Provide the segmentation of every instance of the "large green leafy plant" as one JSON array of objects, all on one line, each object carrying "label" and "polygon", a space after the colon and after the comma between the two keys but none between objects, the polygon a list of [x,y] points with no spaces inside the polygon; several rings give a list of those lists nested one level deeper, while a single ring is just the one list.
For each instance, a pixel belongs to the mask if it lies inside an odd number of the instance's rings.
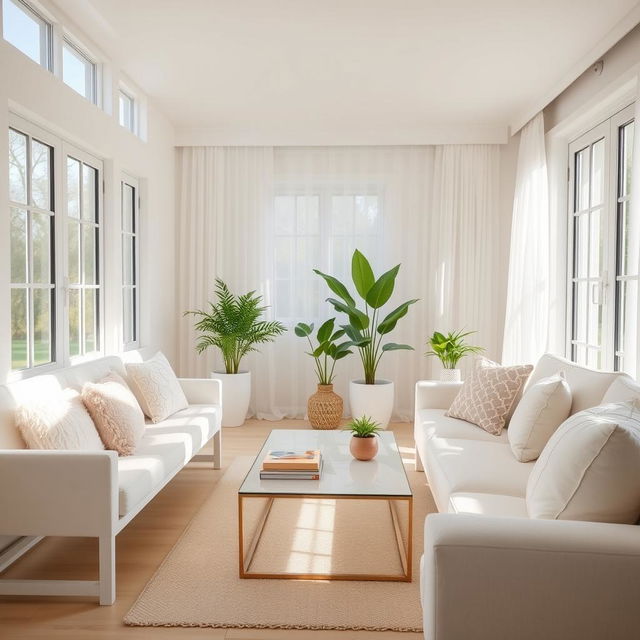
[{"label": "large green leafy plant", "polygon": [[317,270],[313,270],[324,279],[331,291],[340,298],[327,298],[337,311],[346,314],[349,320],[348,324],[341,325],[351,342],[351,345],[357,347],[362,362],[366,384],[375,384],[377,368],[384,353],[393,350],[413,350],[412,346],[390,342],[383,344],[384,337],[394,329],[398,321],[407,314],[410,305],[418,301],[413,299],[403,303],[381,319],[381,308],[391,299],[395,286],[395,281],[401,265],[397,265],[376,279],[368,259],[356,249],[352,258],[352,280],[364,308],[358,308],[356,301],[344,284],[334,277]]},{"label": "large green leafy plant", "polygon": [[345,335],[344,329],[335,330],[335,318],[331,318],[322,324],[316,334],[317,346],[313,344],[311,337],[314,329],[314,324],[299,323],[294,330],[298,337],[307,338],[311,351],[306,353],[314,358],[318,380],[321,385],[327,385],[332,384],[336,361],[340,360],[353,352],[348,348],[352,345],[348,340],[338,344],[338,340]]},{"label": "large green leafy plant", "polygon": [[257,351],[255,345],[273,341],[275,337],[287,331],[281,322],[259,320],[267,307],[261,306],[262,298],[253,291],[237,296],[233,294],[222,280],[217,277],[215,288],[217,300],[215,304],[211,302],[209,311],[196,310],[185,312],[199,317],[194,327],[202,333],[197,342],[196,348],[199,354],[211,346],[220,349],[227,374],[238,374],[241,360],[247,353]]},{"label": "large green leafy plant", "polygon": [[478,346],[474,346],[467,344],[465,338],[474,333],[474,331],[464,332],[461,330],[444,334],[436,331],[428,340],[427,344],[431,349],[425,355],[438,357],[445,369],[455,369],[460,359],[467,355],[481,353],[485,348]]}]

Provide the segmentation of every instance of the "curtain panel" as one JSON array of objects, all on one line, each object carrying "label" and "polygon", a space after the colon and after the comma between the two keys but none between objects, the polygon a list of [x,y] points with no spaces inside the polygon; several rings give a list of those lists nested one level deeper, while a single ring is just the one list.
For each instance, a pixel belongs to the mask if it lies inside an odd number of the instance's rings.
[{"label": "curtain panel", "polygon": [[[396,382],[395,420],[412,420],[415,381],[438,376],[439,364],[424,356],[427,337],[435,330],[476,329],[473,342],[485,346],[488,357],[499,358],[502,342],[499,282],[499,163],[499,147],[492,145],[453,145],[436,147],[186,148],[178,149],[179,265],[178,289],[179,312],[206,307],[213,294],[214,278],[221,277],[235,292],[258,291],[268,306],[267,318],[283,320],[290,331],[246,357],[242,368],[252,370],[253,385],[251,409],[254,416],[273,420],[305,417],[307,398],[314,392],[316,381],[307,343],[294,335],[293,328],[298,321],[319,323],[338,314],[324,300],[332,294],[312,269],[316,267],[350,283],[350,256],[356,247],[368,256],[377,275],[398,263],[402,265],[388,310],[407,299],[420,298],[388,338],[414,346],[415,351],[388,352],[382,359],[377,376]],[[218,353],[196,354],[193,317],[185,316],[179,322],[179,374],[205,376],[222,364]],[[349,415],[348,381],[362,377],[360,360],[356,354],[337,363],[335,387],[345,400],[345,415]]]}]

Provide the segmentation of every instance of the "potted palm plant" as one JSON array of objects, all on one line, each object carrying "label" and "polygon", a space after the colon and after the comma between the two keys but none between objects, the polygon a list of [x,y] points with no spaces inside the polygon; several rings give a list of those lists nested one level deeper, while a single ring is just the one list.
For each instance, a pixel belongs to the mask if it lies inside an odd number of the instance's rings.
[{"label": "potted palm plant", "polygon": [[468,345],[465,338],[476,332],[472,331],[466,332],[460,330],[443,334],[437,331],[428,339],[427,344],[431,350],[426,353],[427,356],[436,356],[441,362],[443,366],[440,376],[441,381],[456,382],[460,380],[460,371],[457,367],[458,362],[464,357],[468,355],[481,353],[485,349],[483,347]]},{"label": "potted palm plant", "polygon": [[354,419],[348,424],[346,429],[352,433],[352,437],[350,443],[350,452],[356,460],[367,461],[372,459],[377,455],[378,449],[378,442],[376,437],[377,433],[381,430],[381,426],[371,418],[365,415]]},{"label": "potted palm plant", "polygon": [[224,371],[214,371],[210,376],[221,381],[223,404],[222,426],[229,427],[241,426],[245,421],[251,397],[251,372],[239,370],[241,361],[246,354],[257,350],[256,345],[273,341],[275,337],[287,331],[285,326],[278,321],[265,321],[260,319],[267,307],[261,306],[262,298],[253,291],[240,295],[234,295],[223,281],[217,277],[215,287],[216,303],[209,302],[209,311],[198,310],[185,312],[198,318],[195,327],[201,333],[196,348],[199,354],[211,347],[219,349],[224,363]]},{"label": "potted palm plant", "polygon": [[310,349],[307,353],[314,359],[316,375],[318,379],[317,391],[308,399],[307,412],[312,427],[318,429],[333,429],[339,426],[342,418],[343,410],[343,399],[333,391],[333,384],[335,365],[337,361],[352,353],[349,348],[351,344],[348,340],[338,344],[337,341],[345,335],[344,329],[335,330],[335,318],[331,318],[322,324],[316,334],[316,345],[311,338],[315,324],[298,323],[294,330],[298,337],[306,338],[309,343]]},{"label": "potted palm plant", "polygon": [[392,381],[377,378],[376,373],[382,356],[387,352],[395,350],[413,350],[412,346],[390,342],[382,344],[386,335],[395,329],[397,322],[406,315],[411,304],[416,303],[417,298],[404,302],[385,316],[381,318],[381,308],[391,299],[395,286],[395,281],[401,265],[397,265],[376,279],[368,259],[356,249],[352,258],[352,279],[363,308],[359,308],[346,286],[333,276],[313,270],[324,279],[330,290],[339,297],[326,299],[337,311],[346,314],[348,322],[342,326],[352,345],[357,348],[362,362],[364,378],[351,381],[349,394],[352,416],[359,417],[369,415],[384,429],[388,424],[392,413],[394,398],[394,385]]}]

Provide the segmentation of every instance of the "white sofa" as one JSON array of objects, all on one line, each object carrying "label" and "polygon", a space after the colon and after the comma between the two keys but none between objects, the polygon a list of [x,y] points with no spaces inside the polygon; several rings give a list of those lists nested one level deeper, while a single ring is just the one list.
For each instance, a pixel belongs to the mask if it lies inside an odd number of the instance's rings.
[{"label": "white sofa", "polygon": [[[555,640],[623,640],[640,637],[640,530],[637,526],[557,520],[536,520],[528,518],[525,501],[526,482],[535,463],[518,463],[509,446],[506,430],[497,438],[470,424],[444,415],[462,384],[421,381],[416,384],[415,424],[416,468],[425,471],[439,513],[427,516],[425,524],[425,549],[421,564],[421,589],[426,640]],[[573,394],[572,413],[606,402],[624,401],[640,390],[625,374],[594,371],[548,354],[538,362],[527,385],[562,369]]]},{"label": "white sofa", "polygon": [[[145,434],[134,455],[120,458],[115,451],[84,452],[76,451],[28,450],[15,426],[13,416],[16,405],[29,396],[69,387],[80,390],[84,382],[98,380],[114,370],[126,379],[125,367],[118,356],[110,356],[43,375],[36,376],[0,387],[0,544],[11,542],[0,555],[0,572],[45,536],[99,537],[99,581],[19,580],[0,579],[0,595],[96,595],[101,604],[112,604],[115,599],[115,537],[135,516],[187,463],[193,460],[212,460],[214,468],[221,468],[221,391],[219,381],[211,379],[179,379],[190,406],[158,424],[148,424]],[[195,456],[211,438],[214,438],[214,455]]]}]

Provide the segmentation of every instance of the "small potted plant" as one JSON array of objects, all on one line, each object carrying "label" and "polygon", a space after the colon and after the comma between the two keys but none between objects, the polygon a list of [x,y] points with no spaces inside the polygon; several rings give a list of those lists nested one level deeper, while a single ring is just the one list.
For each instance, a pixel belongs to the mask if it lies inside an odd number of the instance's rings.
[{"label": "small potted plant", "polygon": [[215,287],[216,303],[209,302],[210,311],[187,311],[186,314],[192,314],[198,317],[195,328],[202,333],[196,346],[197,352],[201,353],[210,347],[219,348],[224,364],[224,371],[214,371],[210,377],[220,380],[222,385],[223,407],[222,426],[229,427],[241,426],[244,422],[248,411],[251,394],[251,371],[240,371],[240,362],[247,353],[257,351],[256,345],[273,341],[279,335],[286,331],[285,326],[278,321],[265,321],[260,319],[267,307],[260,306],[263,298],[253,291],[240,295],[234,295],[223,281],[217,277]]},{"label": "small potted plant", "polygon": [[378,449],[378,442],[376,436],[382,429],[380,425],[368,416],[364,415],[360,417],[352,419],[345,429],[353,434],[350,443],[350,452],[356,460],[367,461],[372,459],[377,455]]},{"label": "small potted plant", "polygon": [[351,343],[347,341],[337,344],[338,340],[346,334],[342,328],[334,332],[335,318],[331,318],[322,324],[316,334],[316,346],[311,338],[315,324],[299,323],[294,329],[296,336],[308,339],[310,350],[307,354],[313,357],[318,380],[317,391],[308,399],[307,412],[311,426],[316,429],[333,429],[339,426],[342,418],[343,410],[343,399],[333,391],[333,384],[335,363],[353,352],[349,348]]},{"label": "small potted plant", "polygon": [[440,376],[441,381],[456,382],[460,380],[460,371],[457,367],[459,360],[465,356],[472,354],[478,354],[485,350],[483,347],[468,345],[465,340],[466,337],[476,332],[473,331],[465,332],[461,331],[450,332],[446,335],[436,331],[428,340],[427,345],[432,349],[424,355],[431,356],[435,356],[439,358],[443,366]]}]

